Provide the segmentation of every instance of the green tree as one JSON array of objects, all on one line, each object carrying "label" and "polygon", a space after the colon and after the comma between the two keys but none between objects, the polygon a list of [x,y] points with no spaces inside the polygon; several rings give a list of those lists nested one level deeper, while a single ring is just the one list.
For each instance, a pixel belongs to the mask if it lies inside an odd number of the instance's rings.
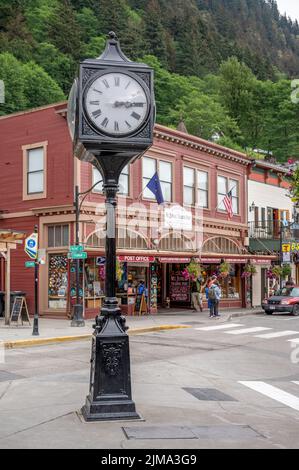
[{"label": "green tree", "polygon": [[78,23],[76,19],[75,13],[69,1],[70,0],[62,0],[55,9],[49,21],[49,26],[48,31],[50,40],[62,53],[69,54],[76,60],[79,59],[81,51],[81,31]]},{"label": "green tree", "polygon": [[92,9],[84,7],[76,14],[76,20],[80,27],[82,34],[81,38],[84,43],[90,42],[91,38],[98,34],[100,30],[100,26],[99,21]]},{"label": "green tree", "polygon": [[12,113],[26,108],[28,101],[25,92],[25,83],[22,65],[12,54],[6,52],[0,54],[0,80],[4,81],[5,91],[5,103],[0,104],[0,115]]},{"label": "green tree", "polygon": [[24,83],[24,93],[27,99],[27,107],[36,107],[64,100],[65,96],[62,90],[56,82],[39,66],[34,62],[30,62],[22,65],[22,71]]}]

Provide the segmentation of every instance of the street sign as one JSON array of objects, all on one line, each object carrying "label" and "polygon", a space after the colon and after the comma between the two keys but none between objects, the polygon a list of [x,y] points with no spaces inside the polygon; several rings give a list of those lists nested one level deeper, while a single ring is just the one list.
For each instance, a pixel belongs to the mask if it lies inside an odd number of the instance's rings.
[{"label": "street sign", "polygon": [[31,268],[35,267],[35,261],[26,261],[25,263],[25,267],[27,268]]},{"label": "street sign", "polygon": [[87,252],[83,252],[84,251],[80,252],[72,252],[68,253],[68,259],[74,259],[72,260],[79,259],[87,259]]},{"label": "street sign", "polygon": [[73,253],[83,252],[83,246],[81,245],[71,245],[70,248],[70,252]]},{"label": "street sign", "polygon": [[26,238],[25,243],[25,247],[24,249],[27,254],[31,259],[35,259],[37,258],[38,248],[38,235],[37,233],[33,233],[28,237]]}]

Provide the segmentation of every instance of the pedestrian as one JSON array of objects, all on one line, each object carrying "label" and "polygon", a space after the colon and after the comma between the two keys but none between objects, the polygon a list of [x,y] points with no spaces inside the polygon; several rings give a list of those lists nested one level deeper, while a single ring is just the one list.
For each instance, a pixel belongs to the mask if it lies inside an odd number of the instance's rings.
[{"label": "pedestrian", "polygon": [[209,318],[220,317],[219,310],[219,305],[221,297],[221,291],[220,286],[218,281],[216,279],[211,285],[208,290],[208,298],[210,301],[210,313]]},{"label": "pedestrian", "polygon": [[192,303],[194,311],[201,312],[203,311],[202,305],[202,301],[200,299],[199,285],[199,281],[198,280],[194,280],[191,285],[191,291]]}]

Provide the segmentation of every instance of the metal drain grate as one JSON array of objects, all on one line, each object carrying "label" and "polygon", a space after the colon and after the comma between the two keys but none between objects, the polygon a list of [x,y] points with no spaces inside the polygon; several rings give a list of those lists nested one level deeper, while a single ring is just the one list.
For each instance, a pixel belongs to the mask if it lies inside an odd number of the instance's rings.
[{"label": "metal drain grate", "polygon": [[230,396],[216,389],[208,388],[183,388],[183,391],[184,390],[192,395],[199,400],[210,401],[237,401],[237,400]]}]

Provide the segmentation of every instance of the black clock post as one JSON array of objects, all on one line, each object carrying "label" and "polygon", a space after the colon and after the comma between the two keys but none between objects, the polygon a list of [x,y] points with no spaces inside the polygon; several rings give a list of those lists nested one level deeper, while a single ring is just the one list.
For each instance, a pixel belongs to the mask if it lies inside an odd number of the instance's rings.
[{"label": "black clock post", "polygon": [[[116,35],[110,32],[104,53],[97,59],[84,61],[80,65],[79,79],[75,81],[75,88],[70,96],[69,110],[74,114],[68,118],[73,129],[75,156],[84,161],[89,161],[101,172],[103,179],[103,189],[106,199],[106,265],[105,298],[101,312],[97,317],[92,338],[90,382],[89,394],[82,409],[82,413],[86,421],[128,419],[139,419],[132,399],[131,388],[130,359],[126,320],[121,314],[116,295],[116,242],[117,236],[116,215],[118,184],[121,172],[126,165],[136,159],[152,144],[155,113],[153,86],[153,70],[146,65],[132,62],[122,53]],[[94,88],[99,91],[95,111],[91,114],[88,101]],[[111,115],[119,117],[111,129],[107,123]],[[136,85],[138,92],[129,92],[131,80]],[[139,119],[136,119],[136,107],[145,107],[142,113],[138,113]],[[119,77],[127,79],[127,83],[121,89]],[[109,99],[105,98],[105,92],[109,93]],[[138,95],[143,99],[138,100]]]}]

